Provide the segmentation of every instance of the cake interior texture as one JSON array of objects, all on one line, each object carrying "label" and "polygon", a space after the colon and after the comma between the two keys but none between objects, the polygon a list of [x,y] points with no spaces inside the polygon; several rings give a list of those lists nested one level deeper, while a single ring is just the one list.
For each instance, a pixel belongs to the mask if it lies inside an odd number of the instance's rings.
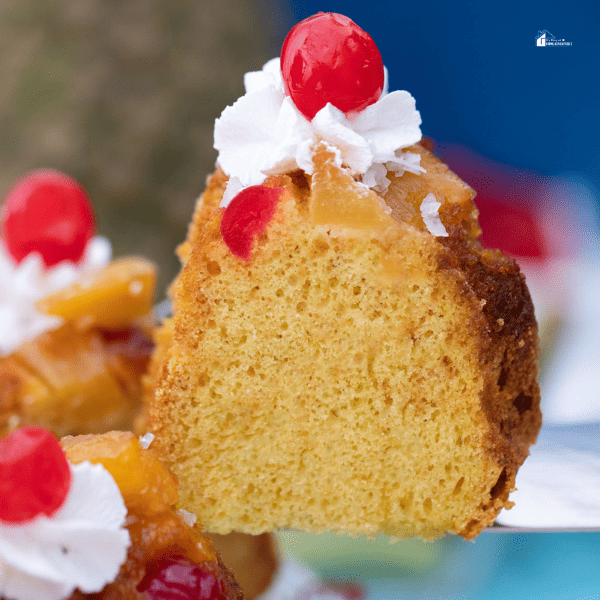
[{"label": "cake interior texture", "polygon": [[[471,539],[492,522],[502,507],[509,507],[516,474],[539,430],[541,419],[537,378],[537,328],[525,280],[514,261],[480,246],[472,191],[421,145],[416,148],[428,173],[394,178],[385,198],[389,213],[376,193],[366,191],[335,165],[325,149],[316,152],[313,177],[297,172],[266,182],[285,188],[273,219],[259,237],[249,262],[234,256],[221,239],[219,202],[226,180],[218,171],[198,204],[187,242],[179,250],[185,265],[171,289],[175,316],[163,327],[153,368],[148,426],[156,435],[157,447],[180,481],[180,506],[197,514],[208,532],[225,533],[234,530],[257,534],[283,527],[371,535],[381,532],[398,537],[419,536],[430,540],[450,531]],[[418,207],[429,192],[441,203],[439,213],[449,235],[437,238],[428,231]]]}]

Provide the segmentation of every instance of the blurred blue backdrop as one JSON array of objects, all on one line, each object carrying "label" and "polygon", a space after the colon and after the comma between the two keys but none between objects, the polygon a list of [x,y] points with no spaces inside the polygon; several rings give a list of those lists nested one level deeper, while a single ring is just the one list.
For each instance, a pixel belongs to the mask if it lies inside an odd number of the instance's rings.
[{"label": "blurred blue backdrop", "polygon": [[[423,119],[423,133],[438,141],[463,144],[491,159],[518,167],[532,169],[544,175],[568,175],[573,171],[584,177],[597,198],[600,187],[600,110],[600,51],[599,47],[600,3],[591,1],[567,2],[558,0],[492,3],[471,0],[403,2],[384,0],[369,3],[344,0],[291,0],[282,2],[293,23],[319,11],[341,12],[354,20],[376,40],[390,75],[390,89],[407,89],[415,98]],[[571,42],[572,46],[536,47],[536,35],[545,29],[557,39]],[[282,37],[288,31],[289,23],[282,23]]]}]

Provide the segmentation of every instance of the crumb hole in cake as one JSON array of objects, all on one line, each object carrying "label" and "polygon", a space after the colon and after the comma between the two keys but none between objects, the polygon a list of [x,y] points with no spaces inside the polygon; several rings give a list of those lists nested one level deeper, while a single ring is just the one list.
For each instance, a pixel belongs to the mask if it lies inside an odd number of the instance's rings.
[{"label": "crumb hole in cake", "polygon": [[356,295],[354,296],[361,294],[362,289],[361,286],[356,285],[353,289],[353,295]]},{"label": "crumb hole in cake", "polygon": [[216,326],[216,324],[214,320],[208,320],[207,323],[207,328],[210,329],[214,329]]},{"label": "crumb hole in cake", "polygon": [[457,482],[453,490],[453,495],[458,495],[460,492],[465,478],[463,477],[461,477]]},{"label": "crumb hole in cake", "polygon": [[431,498],[426,498],[424,502],[423,503],[423,507],[425,514],[429,515],[431,513],[432,509],[432,502]]},{"label": "crumb hole in cake", "polygon": [[399,502],[400,506],[403,511],[409,511],[412,506],[414,498],[414,496],[413,492],[410,492],[401,498]]},{"label": "crumb hole in cake", "polygon": [[533,398],[521,392],[513,401],[513,405],[517,410],[520,416],[525,412],[531,409],[532,407]]},{"label": "crumb hole in cake", "polygon": [[305,311],[307,307],[307,303],[303,301],[301,301],[296,305],[296,309],[297,313],[301,314]]},{"label": "crumb hole in cake", "polygon": [[250,494],[254,492],[255,491],[255,487],[253,483],[249,483],[247,486],[247,492]]},{"label": "crumb hole in cake", "polygon": [[276,294],[275,292],[276,297],[282,297],[284,294],[283,290],[279,288],[278,290],[277,288]]},{"label": "crumb hole in cake", "polygon": [[339,283],[339,281],[337,277],[332,277],[331,279],[330,277],[328,284],[330,288],[336,288]]},{"label": "crumb hole in cake", "polygon": [[505,386],[507,382],[508,376],[508,371],[504,366],[501,370],[500,375],[498,381],[498,387],[501,392]]},{"label": "crumb hole in cake", "polygon": [[313,245],[314,252],[319,256],[325,254],[329,249],[329,245],[324,238],[318,238],[314,240]]},{"label": "crumb hole in cake", "polygon": [[247,370],[248,375],[253,376],[257,375],[256,374],[254,367],[250,366]]},{"label": "crumb hole in cake", "polygon": [[501,498],[505,495],[508,479],[506,468],[504,468],[501,473],[495,485],[491,488],[490,492],[490,496],[492,500],[499,498]]},{"label": "crumb hole in cake", "polygon": [[373,367],[375,359],[375,355],[371,355],[368,359],[367,364],[367,372],[368,376],[371,381],[372,385],[374,385],[374,387],[378,388],[378,383],[375,376]]},{"label": "crumb hole in cake", "polygon": [[219,275],[221,272],[221,268],[218,262],[212,261],[208,261],[207,264],[207,270],[209,274],[209,275],[214,276]]},{"label": "crumb hole in cake", "polygon": [[384,400],[385,405],[387,406],[391,406],[393,403],[393,399],[391,396],[386,394]]}]

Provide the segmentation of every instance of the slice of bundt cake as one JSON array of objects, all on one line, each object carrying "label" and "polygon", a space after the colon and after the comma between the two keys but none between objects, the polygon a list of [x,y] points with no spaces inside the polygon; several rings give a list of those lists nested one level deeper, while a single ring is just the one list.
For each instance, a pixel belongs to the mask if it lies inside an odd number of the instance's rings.
[{"label": "slice of bundt cake", "polygon": [[[425,178],[418,180],[427,188],[402,198],[392,186],[385,200],[394,208],[390,215],[382,209],[377,196],[359,197],[351,178],[320,153],[321,164],[309,179],[297,174],[274,181],[284,188],[272,219],[248,261],[236,257],[222,240],[220,211],[208,222],[173,288],[174,318],[152,402],[149,422],[161,452],[180,480],[181,506],[198,514],[208,531],[224,533],[233,530],[257,533],[282,527],[370,534],[380,531],[395,535],[433,537],[449,530],[471,538],[493,521],[514,487],[515,475],[540,427],[539,393],[536,381],[537,334],[532,305],[523,278],[514,262],[493,251],[483,250],[470,232],[474,210],[464,186],[448,171],[438,176],[464,195],[445,197]],[[443,203],[440,217],[450,235],[437,238],[427,231],[419,212],[413,211],[420,226],[410,224],[395,215],[413,209],[412,199],[434,192]],[[367,227],[354,227],[352,207],[359,202],[373,211]]]},{"label": "slice of bundt cake", "polygon": [[[179,478],[181,507],[197,513],[208,531],[261,533],[279,528],[433,538],[452,531],[470,539],[491,523],[502,507],[509,507],[516,474],[541,425],[537,371],[537,329],[529,292],[515,262],[480,246],[474,192],[420,144],[419,116],[408,92],[383,93],[368,106],[336,108],[327,97],[309,116],[294,98],[294,73],[286,72],[290,51],[320,53],[321,44],[294,41],[294,29],[283,47],[281,66],[273,61],[246,79],[247,95],[225,110],[214,131],[220,167],[199,204],[182,255],[185,265],[172,288],[174,315],[159,337],[148,418],[158,450]],[[332,26],[331,40],[359,37],[342,48],[361,48],[363,30],[341,15],[321,14],[296,27],[309,26],[308,36]],[[314,58],[320,68],[326,58]]]}]

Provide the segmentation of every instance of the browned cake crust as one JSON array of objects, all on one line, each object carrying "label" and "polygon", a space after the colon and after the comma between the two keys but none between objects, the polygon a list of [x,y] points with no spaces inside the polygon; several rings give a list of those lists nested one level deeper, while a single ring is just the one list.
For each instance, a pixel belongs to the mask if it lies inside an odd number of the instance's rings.
[{"label": "browned cake crust", "polygon": [[485,381],[481,396],[481,406],[489,425],[486,443],[486,451],[502,469],[496,484],[490,489],[490,500],[480,507],[486,516],[480,521],[469,522],[460,534],[467,538],[475,537],[487,525],[491,524],[501,508],[513,506],[508,499],[510,492],[514,490],[517,471],[528,455],[530,446],[534,444],[541,426],[540,391],[537,381],[538,336],[533,306],[523,275],[514,260],[507,259],[500,251],[484,250],[475,240],[470,240],[461,232],[456,230],[442,243],[446,251],[440,257],[440,269],[460,272],[463,278],[464,294],[473,297],[474,313],[478,313],[476,303],[482,307],[481,314],[485,320],[485,328],[481,329],[479,342],[481,366]]},{"label": "browned cake crust", "polygon": [[[392,215],[379,213],[379,199],[367,196],[322,156],[309,180],[298,174],[270,182],[289,191],[247,263],[233,256],[220,237],[221,210],[210,216],[226,182],[218,173],[209,185],[210,210],[197,211],[183,268],[172,289],[175,313],[154,371],[156,380],[150,405],[150,427],[157,436],[157,447],[181,480],[181,506],[198,513],[208,530],[223,533],[235,529],[253,533],[289,526],[312,531],[325,530],[432,538],[451,531],[470,539],[491,523],[502,508],[512,506],[507,496],[514,488],[515,476],[541,426],[537,372],[537,328],[529,293],[515,261],[481,247],[473,191],[424,148],[416,146],[427,174],[395,177],[385,198]],[[419,207],[427,193],[435,193],[449,237],[435,237],[427,231]],[[357,198],[361,205],[362,222],[352,221]],[[228,513],[214,508],[227,496]]]},{"label": "browned cake crust", "polygon": [[245,597],[249,600],[258,596],[265,591],[271,582],[277,566],[277,556],[274,539],[272,534],[251,535],[235,532],[225,535],[207,534],[212,541],[217,552],[222,556],[224,561],[235,575],[237,581],[244,592]]}]

